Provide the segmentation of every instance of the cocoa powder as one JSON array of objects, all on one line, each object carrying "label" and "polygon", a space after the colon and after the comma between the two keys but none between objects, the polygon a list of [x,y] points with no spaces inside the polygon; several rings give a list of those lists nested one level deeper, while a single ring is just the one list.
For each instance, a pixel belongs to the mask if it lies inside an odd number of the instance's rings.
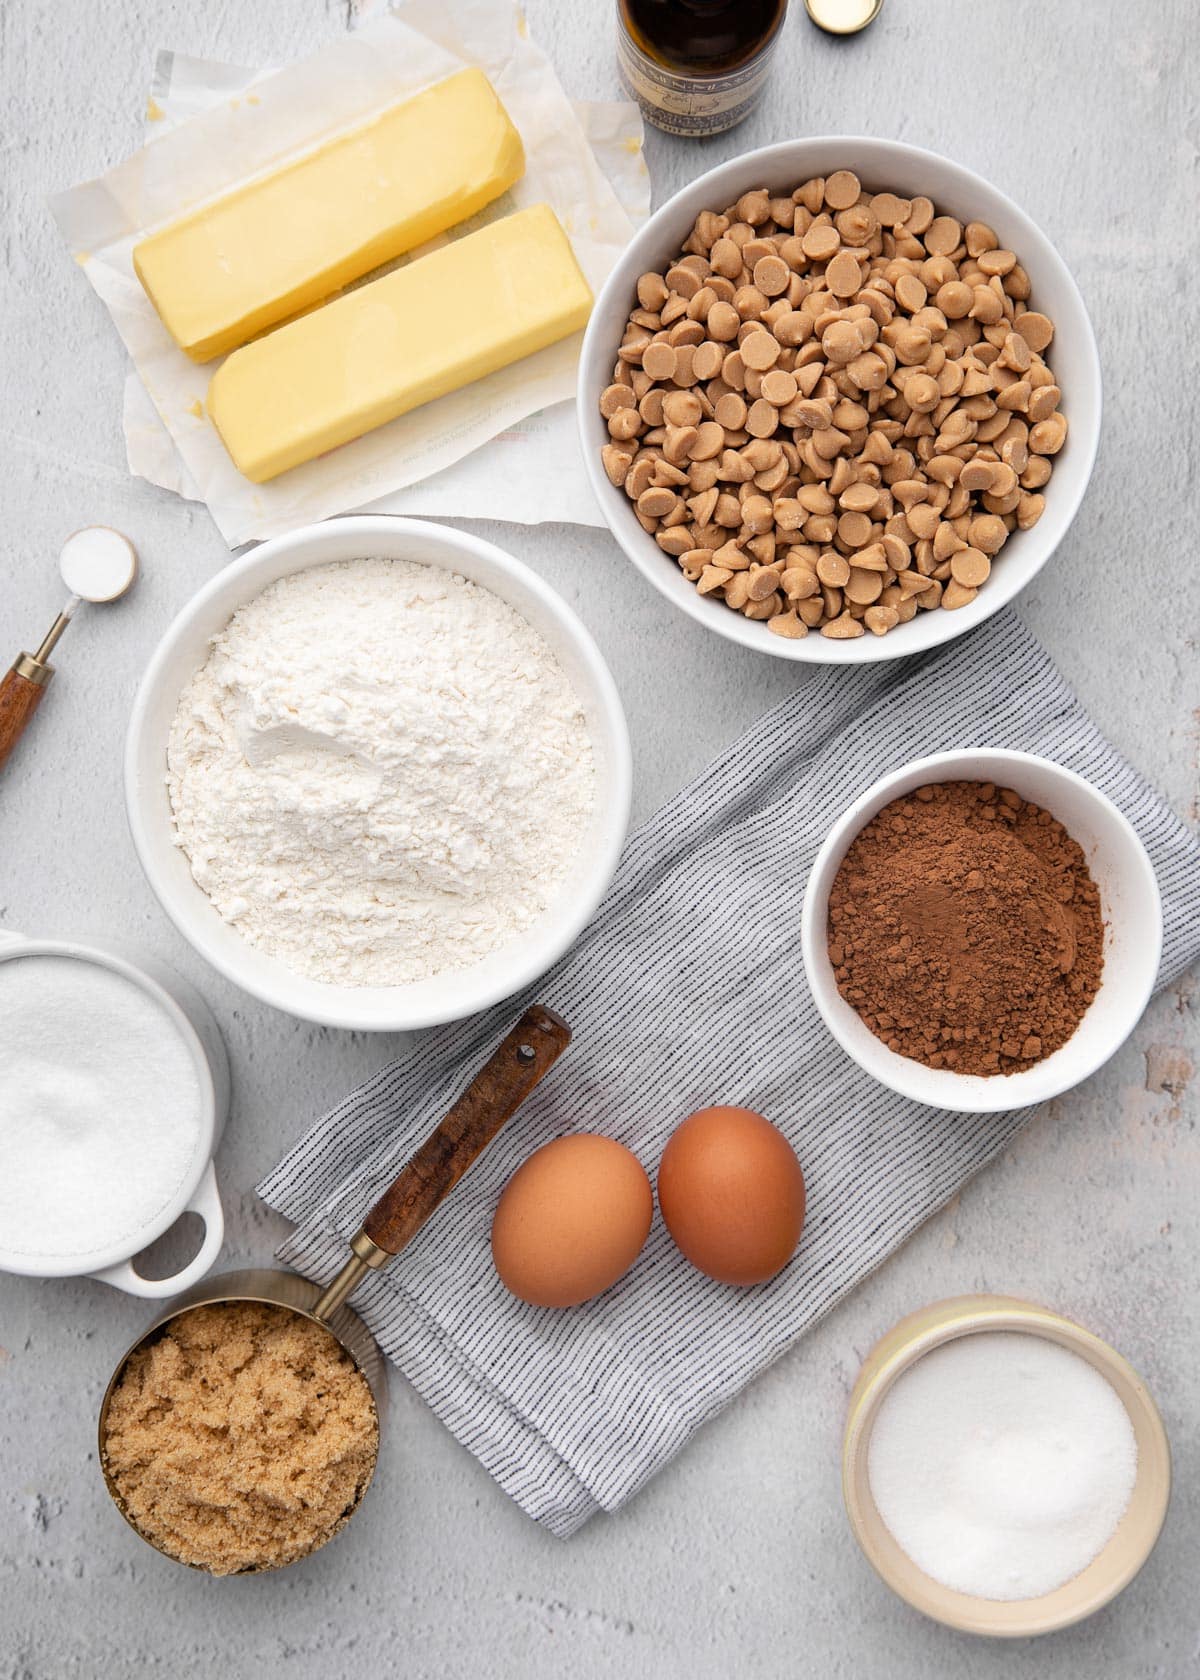
[{"label": "cocoa powder", "polygon": [[1071,1037],[1098,990],[1103,964],[1103,923],[1099,894],[1080,847],[1049,813],[1009,790],[973,781],[927,785],[885,807],[854,839],[838,872],[829,899],[828,948],[840,992],[870,1029],[894,1051],[933,1067],[980,1075],[1015,1073],[1050,1055]]}]

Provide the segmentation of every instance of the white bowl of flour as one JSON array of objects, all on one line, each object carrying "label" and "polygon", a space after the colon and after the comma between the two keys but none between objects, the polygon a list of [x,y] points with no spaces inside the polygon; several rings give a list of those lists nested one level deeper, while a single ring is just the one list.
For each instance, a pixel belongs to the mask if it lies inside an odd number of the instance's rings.
[{"label": "white bowl of flour", "polygon": [[151,885],[180,932],[219,970],[261,1000],[306,1019],[359,1030],[410,1030],[463,1017],[523,989],[552,967],[588,921],[615,872],[628,822],[631,768],[624,713],[607,667],[581,622],[538,575],[488,542],[429,522],[357,515],[312,526],[262,545],[211,580],[173,622],[150,663],[134,705],[126,751],[126,797],[134,844]]}]

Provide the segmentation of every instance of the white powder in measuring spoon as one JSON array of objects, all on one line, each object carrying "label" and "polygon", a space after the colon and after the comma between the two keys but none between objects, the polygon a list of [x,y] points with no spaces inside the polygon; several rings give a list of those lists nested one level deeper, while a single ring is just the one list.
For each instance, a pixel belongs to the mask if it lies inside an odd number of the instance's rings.
[{"label": "white powder in measuring spoon", "polygon": [[339,985],[395,985],[474,965],[529,927],[562,887],[586,834],[596,798],[591,738],[578,696],[545,639],[503,599],[465,578],[415,562],[367,558],[315,567],[283,577],[237,611],[182,694],[168,742],[168,784],[178,839],[198,884],[244,938],[300,975]]},{"label": "white powder in measuring spoon", "polygon": [[201,1121],[199,1081],[190,1051],[167,1013],[134,982],[94,962],[58,955],[28,955],[0,961],[0,1251],[14,1258],[88,1258],[138,1236],[178,1193],[194,1157]]},{"label": "white powder in measuring spoon", "polygon": [[923,1571],[947,1587],[989,1600],[1025,1600],[1046,1594],[1079,1574],[1105,1547],[1130,1501],[1137,1471],[1137,1449],[1132,1423],[1112,1385],[1078,1354],[1035,1334],[986,1332],[960,1337],[928,1353],[898,1379],[882,1402],[871,1432],[868,1460],[869,1485],[881,1517],[900,1546]]}]

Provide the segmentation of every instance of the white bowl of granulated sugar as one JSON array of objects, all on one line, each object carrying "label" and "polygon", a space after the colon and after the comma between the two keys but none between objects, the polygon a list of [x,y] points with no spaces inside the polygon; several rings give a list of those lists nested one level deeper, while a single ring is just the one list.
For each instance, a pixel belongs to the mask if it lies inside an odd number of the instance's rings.
[{"label": "white bowl of granulated sugar", "polygon": [[125,752],[126,799],[134,844],[150,884],[177,928],[214,967],[262,1001],[305,1019],[360,1031],[417,1029],[469,1015],[521,990],[554,965],[587,923],[616,870],[630,813],[631,761],[625,717],[613,680],[589,633],[556,593],[524,564],[477,537],[420,520],[357,515],[311,526],[264,544],[220,573],[181,611],[154,653],[135,700]]}]

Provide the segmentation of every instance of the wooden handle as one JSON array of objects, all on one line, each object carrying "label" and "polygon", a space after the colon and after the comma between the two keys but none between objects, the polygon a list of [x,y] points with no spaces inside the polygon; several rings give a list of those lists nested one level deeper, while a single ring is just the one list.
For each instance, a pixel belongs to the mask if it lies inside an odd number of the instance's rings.
[{"label": "wooden handle", "polygon": [[34,681],[22,675],[14,665],[0,680],[0,770],[4,766],[37,708],[45,691],[45,683]]},{"label": "wooden handle", "polygon": [[393,1256],[399,1253],[549,1070],[570,1041],[570,1028],[557,1014],[542,1005],[532,1005],[365,1218],[362,1230],[377,1246]]}]

